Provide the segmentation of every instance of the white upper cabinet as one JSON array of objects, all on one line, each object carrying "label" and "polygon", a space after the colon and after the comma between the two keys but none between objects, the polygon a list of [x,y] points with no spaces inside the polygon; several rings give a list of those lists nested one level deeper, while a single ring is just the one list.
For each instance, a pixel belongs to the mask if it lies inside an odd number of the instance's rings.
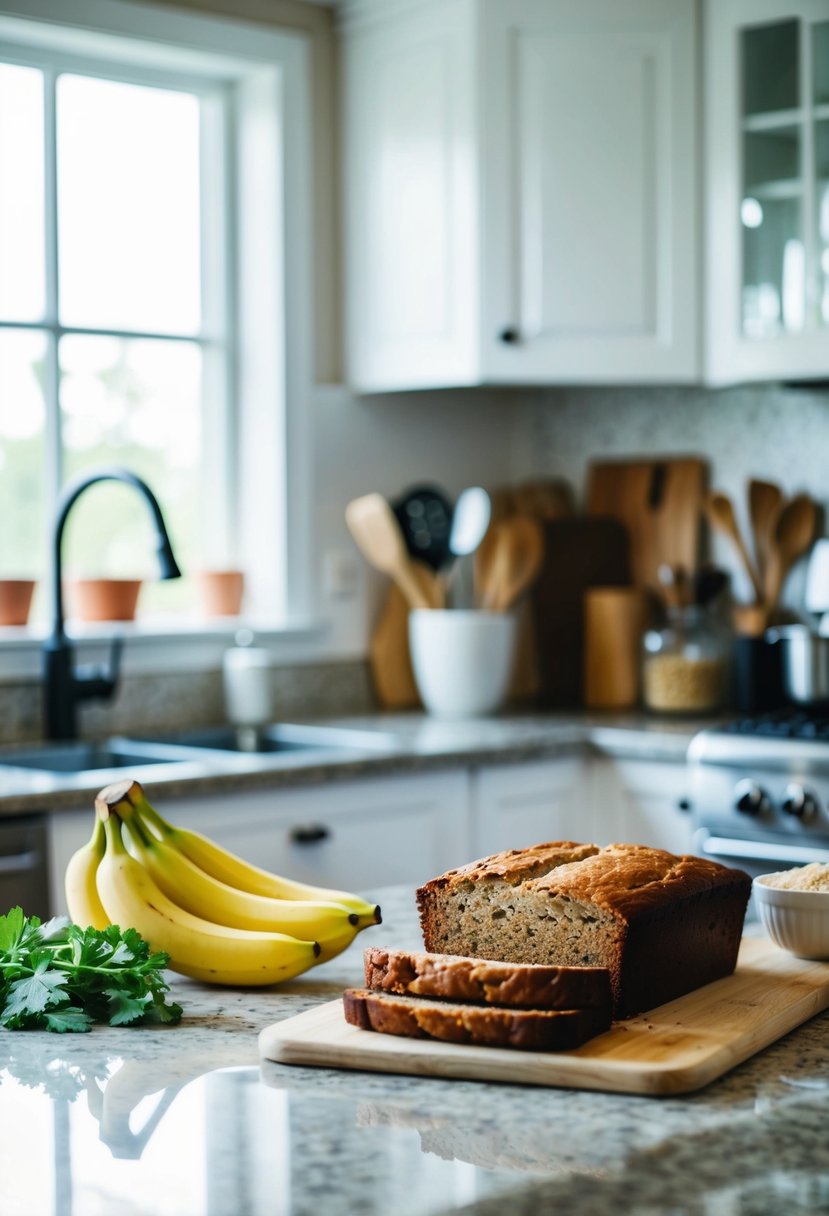
[{"label": "white upper cabinet", "polygon": [[474,44],[471,35],[472,4],[464,1],[406,6],[388,4],[356,6],[364,18],[344,45],[345,131],[346,344],[349,381],[356,387],[369,390],[470,383],[477,380],[477,231],[476,116],[474,112]]},{"label": "white upper cabinet", "polygon": [[824,379],[829,377],[829,0],[709,0],[706,12],[705,58],[707,219],[706,378],[713,383],[758,379]]},{"label": "white upper cabinet", "polygon": [[491,0],[485,5],[484,58],[481,98],[486,141],[483,162],[486,230],[483,251],[485,283],[482,354],[486,379],[513,382],[684,382],[698,377],[696,294],[695,40],[694,5],[683,0],[516,0]]},{"label": "white upper cabinet", "polygon": [[353,0],[345,9],[344,44],[348,376],[354,388],[368,390],[485,383],[629,383],[693,381],[699,377],[697,314],[696,33],[694,0],[426,0]]}]

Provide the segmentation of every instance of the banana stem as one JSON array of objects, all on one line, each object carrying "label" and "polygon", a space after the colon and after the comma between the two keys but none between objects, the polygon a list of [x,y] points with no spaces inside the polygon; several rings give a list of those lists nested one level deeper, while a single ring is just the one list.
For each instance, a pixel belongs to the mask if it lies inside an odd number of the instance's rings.
[{"label": "banana stem", "polygon": [[172,826],[158,814],[158,813],[149,803],[146,798],[142,798],[140,802],[134,805],[137,815],[144,823],[148,823],[159,832],[162,837],[170,837],[174,836],[175,832]]},{"label": "banana stem", "polygon": [[89,844],[93,852],[101,858],[104,854],[106,846],[106,839],[104,823],[100,818],[96,816],[95,822],[91,838]]},{"label": "banana stem", "polygon": [[126,850],[121,832],[121,819],[114,815],[109,815],[105,821],[104,826],[106,837],[106,846],[116,854],[125,854]]},{"label": "banana stem", "polygon": [[133,813],[132,807],[128,817],[125,817],[123,821],[131,835],[135,838],[137,843],[145,848],[151,848],[153,841],[151,835],[143,824],[139,813]]}]

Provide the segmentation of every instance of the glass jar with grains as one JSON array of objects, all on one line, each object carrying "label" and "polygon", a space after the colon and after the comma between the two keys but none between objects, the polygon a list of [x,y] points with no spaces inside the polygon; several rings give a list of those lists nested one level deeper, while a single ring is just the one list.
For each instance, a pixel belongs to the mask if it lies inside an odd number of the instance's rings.
[{"label": "glass jar with grains", "polygon": [[644,637],[643,674],[643,698],[646,709],[663,713],[712,713],[724,706],[728,688],[728,649],[726,639],[709,621],[703,609],[695,605],[669,609],[668,624],[661,629],[647,632]]}]

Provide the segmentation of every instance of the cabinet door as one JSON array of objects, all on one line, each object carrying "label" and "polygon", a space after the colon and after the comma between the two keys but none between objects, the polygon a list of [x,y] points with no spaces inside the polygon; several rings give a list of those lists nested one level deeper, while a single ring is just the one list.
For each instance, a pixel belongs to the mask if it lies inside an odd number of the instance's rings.
[{"label": "cabinet door", "polygon": [[692,832],[687,769],[684,764],[645,761],[602,759],[592,762],[592,796],[596,811],[596,843],[604,845],[615,842],[645,844],[679,854],[692,852]]},{"label": "cabinet door", "polygon": [[531,763],[485,767],[472,771],[472,788],[474,857],[481,857],[512,848],[520,848],[552,840],[590,841],[592,837],[592,806],[586,787],[585,766],[581,757]]},{"label": "cabinet door", "polygon": [[245,795],[233,800],[230,815],[226,799],[201,800],[189,806],[171,807],[171,818],[199,829],[262,867],[303,881],[355,890],[398,883],[418,884],[468,859],[468,783],[464,772],[325,784],[306,789],[284,789]]},{"label": "cabinet door", "polygon": [[347,377],[352,386],[366,391],[469,383],[476,378],[477,286],[476,170],[473,62],[475,44],[471,5],[465,0],[443,0],[438,4],[421,4],[401,13],[390,5],[347,25],[344,39]]},{"label": "cabinet door", "polygon": [[[355,891],[399,883],[417,885],[469,859],[468,781],[465,772],[457,772],[328,784],[306,788],[288,788],[216,795],[171,801],[158,808],[173,824],[198,830],[256,865],[301,881]],[[49,827],[53,909],[64,911],[63,876],[70,854],[90,836],[91,816],[85,812],[52,815]]]},{"label": "cabinet door", "polygon": [[486,214],[485,249],[487,285],[483,346],[489,379],[512,381],[629,382],[693,380],[698,374],[696,309],[697,195],[695,108],[695,5],[688,0],[487,0],[483,80]]},{"label": "cabinet door", "polygon": [[829,0],[709,0],[706,12],[705,78],[706,121],[707,313],[707,378],[714,383],[755,379],[809,379],[829,376]]}]

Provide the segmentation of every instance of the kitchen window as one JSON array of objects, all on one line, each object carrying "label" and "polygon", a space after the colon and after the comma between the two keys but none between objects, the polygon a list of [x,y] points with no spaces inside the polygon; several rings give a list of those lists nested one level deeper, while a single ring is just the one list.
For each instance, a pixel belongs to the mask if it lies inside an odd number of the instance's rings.
[{"label": "kitchen window", "polygon": [[[61,484],[96,464],[125,464],[147,480],[160,500],[182,569],[239,564],[251,571],[249,604],[271,629],[307,612],[299,548],[307,523],[303,398],[310,378],[307,308],[310,286],[307,221],[310,198],[306,46],[301,36],[110,0],[42,0],[22,6],[0,0],[0,511],[0,577],[38,577],[40,611],[44,612],[50,525]],[[64,567],[86,574],[147,575],[140,611],[185,632],[192,591],[186,580],[157,584],[144,505],[123,486],[98,485],[78,502],[65,538]],[[45,20],[18,19],[22,11]]]},{"label": "kitchen window", "polygon": [[[0,535],[0,572],[41,577],[46,566],[48,524],[61,483],[99,464],[124,464],[144,477],[159,496],[182,568],[228,563],[233,466],[221,456],[232,449],[232,292],[223,291],[228,240],[224,190],[231,177],[224,136],[229,94],[206,82],[190,85],[140,75],[126,81],[114,65],[95,65],[94,74],[67,59],[15,61],[0,51],[0,226],[0,511],[7,524]],[[122,486],[101,486],[80,500],[66,541],[65,564],[78,573],[135,576],[147,567],[148,534],[143,504]],[[185,606],[189,587],[179,581],[147,584],[141,608]]]}]

